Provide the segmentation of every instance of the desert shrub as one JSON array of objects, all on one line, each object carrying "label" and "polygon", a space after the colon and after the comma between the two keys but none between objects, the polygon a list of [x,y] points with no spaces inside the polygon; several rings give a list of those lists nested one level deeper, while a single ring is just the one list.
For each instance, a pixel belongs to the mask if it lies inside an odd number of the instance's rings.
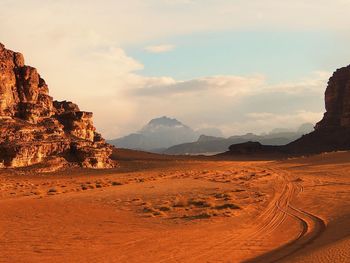
[{"label": "desert shrub", "polygon": [[196,215],[184,215],[183,217],[190,220],[201,219],[209,219],[212,215],[208,212],[207,211]]},{"label": "desert shrub", "polygon": [[223,204],[215,207],[215,209],[221,210],[224,209],[240,209],[240,207],[232,203],[225,203],[227,204]]},{"label": "desert shrub", "polygon": [[193,199],[189,201],[189,204],[193,205],[197,207],[211,207],[215,205],[212,201],[208,200],[197,199]]},{"label": "desert shrub", "polygon": [[160,211],[170,211],[171,209],[171,207],[167,205],[163,205],[158,208]]},{"label": "desert shrub", "polygon": [[177,196],[175,199],[173,206],[176,207],[184,207],[188,205],[188,199],[182,196]]},{"label": "desert shrub", "polygon": [[55,188],[50,188],[48,191],[48,193],[56,193],[57,191],[57,189]]}]

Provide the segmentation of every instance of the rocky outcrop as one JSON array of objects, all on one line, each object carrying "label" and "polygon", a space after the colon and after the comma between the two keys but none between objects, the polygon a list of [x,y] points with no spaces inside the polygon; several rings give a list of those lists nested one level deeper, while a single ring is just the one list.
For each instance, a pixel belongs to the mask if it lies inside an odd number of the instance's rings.
[{"label": "rocky outcrop", "polygon": [[342,150],[350,150],[350,65],[336,70],[329,80],[327,88],[325,92],[325,105],[326,111],[322,120],[316,124],[315,131],[305,135],[298,139],[286,145],[278,147],[266,147],[259,145],[255,145],[256,149],[252,150],[252,145],[230,145],[230,153],[246,153],[245,146],[249,147],[250,152],[257,152],[264,153],[273,151],[281,153],[292,154],[318,153],[322,152]]},{"label": "rocky outcrop", "polygon": [[71,102],[63,101],[54,101],[49,95],[48,87],[35,68],[25,65],[23,55],[6,49],[4,45],[0,44],[0,162],[0,167],[21,167],[39,163],[52,158],[65,158],[68,162],[77,163],[83,167],[94,168],[107,168],[114,167],[115,163],[110,158],[112,149],[96,131],[92,121],[92,113],[81,111],[77,105]]},{"label": "rocky outcrop", "polygon": [[314,153],[341,150],[350,150],[350,65],[336,70],[328,81],[328,85],[325,92],[325,105],[326,111],[322,120],[316,124],[314,132],[310,133],[291,143],[286,146],[286,151],[292,153]]},{"label": "rocky outcrop", "polygon": [[322,120],[316,125],[316,129],[343,128],[350,128],[350,65],[339,69],[334,72],[333,76],[329,79],[328,86],[325,93],[325,104],[326,112]]}]

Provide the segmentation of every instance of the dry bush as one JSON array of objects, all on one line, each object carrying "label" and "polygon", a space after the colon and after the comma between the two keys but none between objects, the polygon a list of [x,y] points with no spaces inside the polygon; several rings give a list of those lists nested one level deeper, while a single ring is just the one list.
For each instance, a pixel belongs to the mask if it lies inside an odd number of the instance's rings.
[{"label": "dry bush", "polygon": [[214,208],[218,210],[229,209],[240,209],[240,207],[232,203],[227,203],[225,204],[219,205]]},{"label": "dry bush", "polygon": [[144,206],[143,208],[143,212],[148,213],[152,213],[157,212],[157,210],[151,206]]},{"label": "dry bush", "polygon": [[166,214],[164,212],[160,211],[156,211],[152,213],[154,216],[165,216]]},{"label": "dry bush", "polygon": [[215,206],[215,203],[211,200],[195,199],[191,199],[189,202],[189,204],[193,205],[197,207],[211,207]]},{"label": "dry bush", "polygon": [[231,194],[227,193],[216,193],[214,196],[215,198],[220,199],[230,200],[232,198]]},{"label": "dry bush", "polygon": [[182,217],[190,220],[201,219],[208,219],[212,217],[212,214],[208,211],[206,211],[199,214],[195,215],[185,215]]},{"label": "dry bush", "polygon": [[170,211],[172,209],[171,206],[167,205],[163,205],[158,208],[160,211]]},{"label": "dry bush", "polygon": [[48,191],[48,193],[56,193],[57,191],[57,189],[55,188],[50,188]]},{"label": "dry bush", "polygon": [[189,202],[188,203],[188,198],[181,196],[177,196],[175,199],[173,206],[176,207],[184,207],[188,206]]}]

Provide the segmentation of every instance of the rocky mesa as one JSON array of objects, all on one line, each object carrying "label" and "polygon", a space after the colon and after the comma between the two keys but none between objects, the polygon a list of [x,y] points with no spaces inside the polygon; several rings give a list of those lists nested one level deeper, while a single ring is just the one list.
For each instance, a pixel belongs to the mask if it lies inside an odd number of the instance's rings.
[{"label": "rocky mesa", "polygon": [[325,92],[325,104],[326,112],[322,120],[316,125],[316,129],[335,129],[350,128],[350,64],[349,66],[341,68],[335,71],[333,75],[329,80],[327,88]]},{"label": "rocky mesa", "polygon": [[55,158],[64,159],[70,163],[75,163],[87,168],[110,168],[116,165],[110,158],[112,149],[95,129],[92,119],[92,113],[81,111],[76,104],[66,101],[54,101],[49,94],[48,86],[35,68],[25,65],[23,54],[6,49],[4,45],[0,43],[0,161],[0,167],[23,167],[43,162]]},{"label": "rocky mesa", "polygon": [[288,151],[294,153],[302,152],[311,153],[315,153],[350,149],[350,65],[336,70],[330,78],[325,93],[325,105],[326,111],[322,120],[316,124],[314,132],[310,133],[291,143],[287,147]]}]

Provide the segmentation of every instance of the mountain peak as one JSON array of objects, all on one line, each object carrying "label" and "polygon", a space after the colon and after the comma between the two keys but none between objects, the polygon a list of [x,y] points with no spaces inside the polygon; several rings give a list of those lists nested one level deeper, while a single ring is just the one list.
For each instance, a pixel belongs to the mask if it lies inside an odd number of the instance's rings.
[{"label": "mountain peak", "polygon": [[176,119],[174,118],[170,118],[166,116],[162,116],[164,117],[155,118],[150,121],[147,125],[156,126],[167,126],[171,127],[176,126],[186,126],[184,125]]}]

